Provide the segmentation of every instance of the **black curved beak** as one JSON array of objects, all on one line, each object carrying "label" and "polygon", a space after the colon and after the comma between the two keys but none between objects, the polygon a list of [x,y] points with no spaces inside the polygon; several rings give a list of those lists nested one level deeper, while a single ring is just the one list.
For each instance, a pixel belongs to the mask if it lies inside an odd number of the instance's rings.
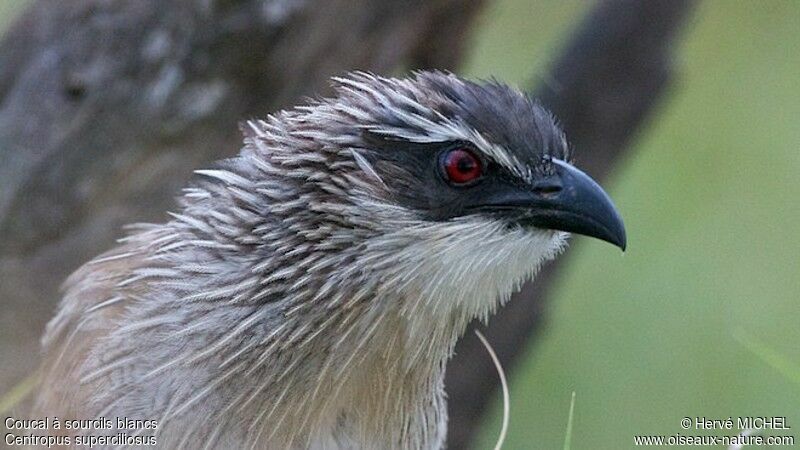
[{"label": "black curved beak", "polygon": [[615,206],[607,194],[593,179],[575,167],[563,161],[554,159],[552,162],[555,168],[552,174],[535,181],[530,189],[501,193],[485,206],[495,206],[505,209],[524,209],[522,223],[540,228],[564,231],[597,238],[615,245],[624,251],[626,247],[626,234],[623,222]]}]

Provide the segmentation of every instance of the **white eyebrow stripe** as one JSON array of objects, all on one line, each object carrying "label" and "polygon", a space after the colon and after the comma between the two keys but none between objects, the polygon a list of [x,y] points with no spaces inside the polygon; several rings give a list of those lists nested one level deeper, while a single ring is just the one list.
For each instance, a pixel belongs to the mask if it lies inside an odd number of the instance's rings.
[{"label": "white eyebrow stripe", "polygon": [[[460,121],[452,120],[434,109],[435,119],[425,114],[431,112],[430,108],[425,107],[414,97],[415,93],[421,95],[411,81],[386,79],[370,73],[360,72],[358,79],[342,78],[333,78],[340,84],[340,88],[363,101],[365,96],[370,97],[383,109],[389,112],[405,126],[395,126],[369,123],[370,115],[367,111],[360,111],[360,106],[334,107],[366,122],[362,127],[372,132],[419,143],[430,143],[452,141],[468,141],[475,145],[480,152],[518,177],[530,183],[532,177],[532,169],[523,163],[506,149],[491,142],[477,130]],[[382,90],[373,84],[378,80],[403,89]]]},{"label": "white eyebrow stripe", "polygon": [[410,129],[380,125],[369,125],[365,127],[372,132],[396,137],[413,142],[424,143],[429,143],[464,140],[473,143],[479,150],[498,164],[504,167],[520,178],[530,182],[531,171],[514,156],[501,146],[492,143],[476,130],[472,128],[450,120],[446,120],[442,122],[434,122],[420,115],[403,112],[393,111],[401,120],[414,127],[425,130],[425,134],[417,134]]}]

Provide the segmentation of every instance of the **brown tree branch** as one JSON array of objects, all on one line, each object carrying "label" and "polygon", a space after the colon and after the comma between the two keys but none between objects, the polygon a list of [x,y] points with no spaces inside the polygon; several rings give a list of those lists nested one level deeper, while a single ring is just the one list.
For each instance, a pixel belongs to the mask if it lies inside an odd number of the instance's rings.
[{"label": "brown tree branch", "polygon": [[[691,0],[611,0],[598,3],[578,28],[576,33],[555,63],[547,78],[548,82],[536,90],[538,96],[561,122],[576,152],[578,165],[595,177],[602,179],[612,170],[648,115],[665,93],[673,75],[672,53],[676,35],[695,2]],[[462,449],[469,446],[485,409],[497,386],[496,370],[477,338],[469,330],[456,349],[457,354],[448,367],[446,385],[449,397],[450,422],[447,448]],[[539,274],[535,283],[528,285],[492,318],[488,327],[480,327],[493,346],[506,370],[511,370],[523,350],[527,349],[532,336],[541,329],[546,313],[546,299],[560,263],[549,265]]]}]

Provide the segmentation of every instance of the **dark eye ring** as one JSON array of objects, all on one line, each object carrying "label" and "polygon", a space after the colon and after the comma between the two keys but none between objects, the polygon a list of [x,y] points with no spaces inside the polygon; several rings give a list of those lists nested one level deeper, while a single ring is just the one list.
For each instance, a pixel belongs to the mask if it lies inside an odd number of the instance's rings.
[{"label": "dark eye ring", "polygon": [[484,174],[484,166],[481,160],[472,149],[465,147],[458,147],[449,150],[443,153],[440,158],[441,173],[444,179],[452,185],[463,186],[472,184],[479,180]]}]

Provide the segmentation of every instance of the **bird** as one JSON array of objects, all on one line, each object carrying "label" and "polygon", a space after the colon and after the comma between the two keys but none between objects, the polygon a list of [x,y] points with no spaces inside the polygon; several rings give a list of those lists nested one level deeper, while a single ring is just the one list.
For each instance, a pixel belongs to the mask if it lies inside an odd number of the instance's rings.
[{"label": "bird", "polygon": [[[61,301],[43,336],[42,380],[34,407],[42,415],[70,418],[125,418],[151,422],[152,427],[109,431],[96,448],[126,448],[136,439],[152,439],[160,448],[315,449],[442,449],[446,443],[447,417],[444,371],[455,344],[473,319],[485,320],[548,261],[562,252],[571,233],[593,237],[626,249],[626,233],[620,214],[605,190],[573,164],[572,150],[557,120],[534,97],[494,79],[471,81],[449,72],[420,71],[398,79],[357,71],[333,78],[331,94],[241,125],[244,145],[236,155],[197,171],[177,200],[177,207],[159,224],[132,224],[116,247],[83,265],[65,281]],[[104,434],[96,429],[60,433],[68,438]]]}]

